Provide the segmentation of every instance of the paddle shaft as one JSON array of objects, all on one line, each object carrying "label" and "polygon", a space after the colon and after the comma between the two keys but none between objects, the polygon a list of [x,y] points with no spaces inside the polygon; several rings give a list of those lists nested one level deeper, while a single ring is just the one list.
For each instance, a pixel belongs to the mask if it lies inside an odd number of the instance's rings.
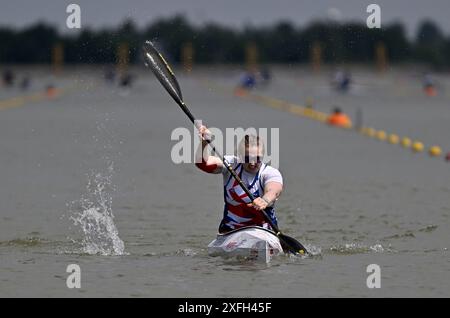
[{"label": "paddle shaft", "polygon": [[[154,46],[151,42],[147,41],[144,46],[144,57],[146,62],[146,66],[151,68],[151,69],[157,78],[169,94],[180,107],[197,129],[200,129],[200,123],[195,118],[183,101],[180,88],[175,76],[170,67],[163,57]],[[295,254],[303,254],[307,252],[303,245],[296,240],[281,233],[278,227],[267,214],[265,210],[260,210],[266,220],[280,240],[284,245],[283,249]],[[226,168],[248,196],[252,202],[256,199],[231,166],[224,156],[221,155],[216,149],[211,140],[206,140],[216,155],[219,156]]]},{"label": "paddle shaft", "polygon": [[[223,163],[226,168],[248,196],[252,201],[256,200],[254,196],[236,173],[232,167],[226,159],[215,147],[211,140],[207,139],[205,141],[208,143],[214,153],[219,157],[220,157]],[[184,102],[174,99],[180,107],[197,129],[200,129],[195,118],[188,108]],[[281,234],[280,230],[268,215],[265,210],[261,210],[261,212],[269,224],[275,232],[277,236]]]}]

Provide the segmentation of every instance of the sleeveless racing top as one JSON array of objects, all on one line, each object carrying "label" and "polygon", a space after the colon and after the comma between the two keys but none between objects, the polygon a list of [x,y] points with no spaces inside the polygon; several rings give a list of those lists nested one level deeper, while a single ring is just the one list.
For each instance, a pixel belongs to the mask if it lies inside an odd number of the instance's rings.
[{"label": "sleeveless racing top", "polygon": [[[224,183],[224,199],[225,203],[224,207],[223,218],[219,227],[219,233],[225,233],[234,229],[247,226],[259,226],[270,229],[270,225],[265,220],[265,218],[261,212],[252,207],[246,205],[252,201],[250,199],[225,167],[222,171]],[[227,160],[248,188],[255,198],[264,196],[264,186],[269,182],[276,182],[283,183],[282,176],[278,170],[263,163],[257,173],[253,175],[245,171],[242,164],[238,162],[238,158],[234,156],[226,156]],[[265,209],[272,222],[277,225],[277,220],[273,205]]]}]

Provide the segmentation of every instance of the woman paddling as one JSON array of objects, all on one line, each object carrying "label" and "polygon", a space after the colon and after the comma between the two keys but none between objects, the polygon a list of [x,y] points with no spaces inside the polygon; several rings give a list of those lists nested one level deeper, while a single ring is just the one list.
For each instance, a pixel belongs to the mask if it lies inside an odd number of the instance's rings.
[{"label": "woman paddling", "polygon": [[260,211],[265,210],[267,214],[275,225],[277,225],[277,220],[274,209],[274,204],[280,195],[283,189],[283,182],[281,174],[278,170],[262,162],[264,155],[264,145],[262,140],[257,136],[251,135],[247,135],[243,138],[238,147],[238,156],[224,156],[256,199],[252,203],[250,199],[224,166],[222,161],[219,157],[203,155],[208,144],[206,140],[210,138],[211,134],[209,130],[204,126],[200,126],[199,131],[202,142],[197,152],[197,161],[196,166],[201,170],[207,173],[223,175],[224,193],[225,204],[223,218],[219,227],[219,233],[226,233],[235,229],[248,226],[259,226],[270,230],[271,228]]}]

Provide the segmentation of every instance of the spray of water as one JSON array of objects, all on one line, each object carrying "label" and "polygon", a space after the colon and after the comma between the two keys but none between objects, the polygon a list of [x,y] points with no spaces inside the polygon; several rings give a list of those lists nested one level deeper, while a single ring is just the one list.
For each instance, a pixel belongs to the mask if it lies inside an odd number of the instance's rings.
[{"label": "spray of water", "polygon": [[88,175],[87,193],[81,199],[72,204],[73,214],[71,218],[75,225],[79,226],[83,233],[82,247],[84,253],[90,254],[109,255],[125,255],[125,250],[124,243],[120,238],[117,228],[114,222],[114,216],[112,210],[112,195],[115,190],[111,180],[114,172],[113,163],[110,162],[106,173],[92,172]]}]

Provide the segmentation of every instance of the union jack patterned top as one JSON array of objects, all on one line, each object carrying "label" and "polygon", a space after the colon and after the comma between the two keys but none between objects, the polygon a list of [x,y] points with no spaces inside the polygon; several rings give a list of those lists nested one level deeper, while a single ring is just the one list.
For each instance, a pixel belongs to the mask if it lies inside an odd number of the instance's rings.
[{"label": "union jack patterned top", "polygon": [[[224,183],[224,199],[225,203],[223,217],[219,227],[219,233],[224,233],[241,227],[250,226],[259,226],[270,229],[270,225],[266,222],[262,213],[254,208],[246,205],[252,201],[250,199],[225,167],[222,171]],[[236,156],[225,156],[227,160],[254,196],[259,197],[264,195],[264,186],[269,182],[274,182],[283,183],[281,173],[276,169],[263,163],[262,164],[257,174],[253,175],[245,171],[242,164]],[[265,210],[275,225],[277,225],[277,220],[273,205]]]}]

